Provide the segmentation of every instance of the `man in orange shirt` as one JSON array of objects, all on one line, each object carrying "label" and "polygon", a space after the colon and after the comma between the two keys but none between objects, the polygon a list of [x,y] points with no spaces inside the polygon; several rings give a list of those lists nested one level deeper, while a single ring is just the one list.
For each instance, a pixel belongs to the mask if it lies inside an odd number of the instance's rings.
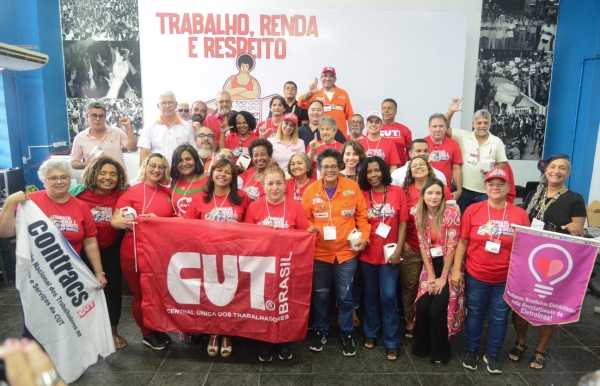
[{"label": "man in orange shirt", "polygon": [[[357,267],[358,253],[366,247],[369,241],[371,227],[367,219],[365,199],[357,183],[350,179],[340,176],[340,171],[344,166],[341,153],[333,149],[326,149],[317,156],[317,163],[322,177],[307,188],[303,195],[302,203],[311,228],[318,228],[318,235],[315,250],[315,259],[313,271],[313,280],[312,305],[314,317],[313,330],[315,334],[309,350],[320,352],[327,341],[328,331],[329,290],[332,282],[335,290],[340,320],[340,331],[343,343],[343,355],[352,357],[356,352],[356,339],[354,334],[353,313],[353,278]],[[348,236],[357,228],[362,234],[349,246]]]},{"label": "man in orange shirt", "polygon": [[298,106],[304,109],[308,109],[313,101],[317,100],[323,103],[324,107],[324,115],[335,119],[339,129],[346,137],[347,133],[347,123],[354,114],[350,99],[348,93],[344,90],[335,86],[336,79],[336,70],[332,67],[325,67],[322,71],[321,78],[322,88],[318,91],[318,80],[316,77],[314,82],[309,86],[309,91],[298,99]]}]

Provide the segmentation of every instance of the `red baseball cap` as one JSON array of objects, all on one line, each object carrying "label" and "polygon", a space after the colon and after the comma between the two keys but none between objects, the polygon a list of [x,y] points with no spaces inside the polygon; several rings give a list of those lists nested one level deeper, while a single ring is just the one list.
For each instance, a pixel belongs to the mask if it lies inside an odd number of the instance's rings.
[{"label": "red baseball cap", "polygon": [[296,114],[291,112],[289,113],[284,114],[283,119],[283,121],[291,121],[295,123],[297,127],[298,123],[298,118]]},{"label": "red baseball cap", "polygon": [[335,68],[331,67],[324,67],[322,71],[322,75],[323,74],[327,72],[330,72],[334,74],[336,77],[336,72]]},{"label": "red baseball cap", "polygon": [[504,180],[505,182],[509,182],[509,179],[507,173],[502,169],[493,169],[488,172],[487,173],[485,177],[484,182],[486,182],[491,179],[498,178]]}]

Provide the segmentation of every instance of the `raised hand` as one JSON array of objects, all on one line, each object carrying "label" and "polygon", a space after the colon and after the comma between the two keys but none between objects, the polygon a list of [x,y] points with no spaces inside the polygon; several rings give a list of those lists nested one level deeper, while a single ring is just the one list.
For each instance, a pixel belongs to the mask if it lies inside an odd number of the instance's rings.
[{"label": "raised hand", "polygon": [[129,118],[125,117],[119,117],[118,122],[118,123],[127,128],[131,126],[131,122]]},{"label": "raised hand", "polygon": [[313,94],[319,91],[318,88],[318,79],[316,76],[314,82],[309,85],[309,93],[312,94]]},{"label": "raised hand", "polygon": [[453,98],[449,107],[449,111],[456,112],[462,111],[462,109],[460,107],[461,101],[462,103],[463,98],[462,97],[460,98]]}]

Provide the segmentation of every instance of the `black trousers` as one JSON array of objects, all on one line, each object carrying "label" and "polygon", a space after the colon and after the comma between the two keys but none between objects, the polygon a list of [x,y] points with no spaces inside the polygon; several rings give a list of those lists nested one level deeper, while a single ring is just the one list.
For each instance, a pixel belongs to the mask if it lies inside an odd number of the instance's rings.
[{"label": "black trousers", "polygon": [[[122,285],[122,273],[120,261],[120,254],[121,238],[117,242],[110,246],[100,250],[101,260],[103,269],[106,274],[107,284],[104,290],[110,322],[113,327],[118,326],[121,315],[122,303],[121,287]],[[94,271],[84,250],[82,250],[80,256],[93,273]]]},{"label": "black trousers", "polygon": [[[425,357],[431,355],[431,362],[439,361],[446,364],[450,359],[451,350],[448,338],[447,317],[447,313],[449,298],[449,285],[447,282],[440,294],[436,295],[425,294],[418,299],[416,309],[416,322],[415,341],[412,348],[413,355],[420,357]],[[438,257],[433,259],[433,266],[436,277],[440,277],[443,269],[443,257]]]}]

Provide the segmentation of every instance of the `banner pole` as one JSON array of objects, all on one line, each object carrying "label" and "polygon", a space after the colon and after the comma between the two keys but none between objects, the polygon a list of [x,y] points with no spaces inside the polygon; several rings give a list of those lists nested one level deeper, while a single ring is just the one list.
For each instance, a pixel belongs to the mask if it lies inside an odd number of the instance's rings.
[{"label": "banner pole", "polygon": [[515,224],[511,224],[511,227],[518,229],[525,230],[547,235],[554,236],[564,237],[572,239],[576,241],[588,243],[593,244],[600,246],[600,240],[593,238],[588,238],[555,232],[543,230],[533,229],[533,228]]}]

